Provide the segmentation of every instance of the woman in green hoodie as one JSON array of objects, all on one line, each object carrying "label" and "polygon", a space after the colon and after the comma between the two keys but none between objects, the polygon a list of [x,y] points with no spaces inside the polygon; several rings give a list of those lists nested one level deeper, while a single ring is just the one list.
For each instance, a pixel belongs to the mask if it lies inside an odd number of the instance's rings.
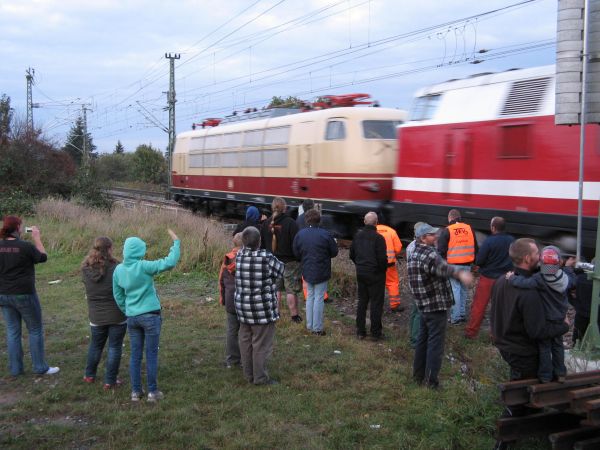
[{"label": "woman in green hoodie", "polygon": [[162,259],[153,261],[142,260],[146,252],[146,243],[138,237],[130,237],[125,240],[123,252],[123,262],[116,267],[113,276],[113,294],[118,305],[127,317],[127,323],[131,349],[130,366],[130,375],[132,387],[131,401],[139,401],[143,394],[141,376],[141,366],[144,343],[146,347],[146,364],[148,395],[147,401],[154,402],[163,398],[163,393],[158,390],[157,380],[158,358],[158,352],[161,324],[161,305],[154,286],[153,276],[164,271],[172,269],[178,262],[180,255],[180,240],[171,229],[167,230],[173,242],[168,256]]}]

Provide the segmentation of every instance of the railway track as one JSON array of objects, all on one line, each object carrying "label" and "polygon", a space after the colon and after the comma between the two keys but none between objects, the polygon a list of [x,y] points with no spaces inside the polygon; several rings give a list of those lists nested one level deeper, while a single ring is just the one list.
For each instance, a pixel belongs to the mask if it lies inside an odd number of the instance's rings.
[{"label": "railway track", "polygon": [[[178,203],[171,200],[165,200],[165,192],[150,191],[122,188],[105,189],[105,193],[111,196],[118,203],[127,208],[133,209],[137,207],[184,211],[192,213],[189,209],[183,208]],[[215,217],[222,222],[226,231],[232,232],[235,228],[242,220],[229,217],[225,218],[217,216]],[[353,241],[350,239],[337,239],[338,247],[348,249]]]},{"label": "railway track", "polygon": [[108,195],[113,198],[115,202],[129,209],[139,208],[152,209],[161,209],[183,211],[188,211],[175,202],[174,201],[165,199],[165,192],[150,191],[122,188],[113,188],[103,191]]}]

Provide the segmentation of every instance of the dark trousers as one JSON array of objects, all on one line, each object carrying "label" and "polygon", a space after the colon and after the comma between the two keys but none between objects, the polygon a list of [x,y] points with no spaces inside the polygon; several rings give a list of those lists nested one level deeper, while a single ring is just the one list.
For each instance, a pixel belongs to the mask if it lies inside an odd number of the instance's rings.
[{"label": "dark trousers", "polygon": [[510,381],[533,378],[537,377],[539,362],[538,358],[534,355],[524,356],[500,350],[500,353],[503,359],[509,364],[510,370]]},{"label": "dark trousers", "polygon": [[588,326],[590,321],[590,317],[585,316],[578,313],[576,313],[574,322],[573,339],[573,343],[574,345],[577,341],[581,341],[585,335]]},{"label": "dark trousers", "polygon": [[[518,380],[536,378],[538,373],[539,363],[539,358],[535,355],[527,355],[529,356],[518,355],[500,350],[500,353],[503,359],[509,364],[510,370],[510,381],[514,381]],[[518,417],[539,412],[539,409],[530,408],[523,405],[515,405],[513,406],[506,406],[501,416],[502,417]]]},{"label": "dark trousers", "polygon": [[415,350],[418,339],[420,328],[421,315],[415,301],[413,297],[410,313],[409,320],[409,333],[410,347]]},{"label": "dark trousers", "polygon": [[378,274],[371,274],[365,275],[357,274],[358,296],[358,302],[356,319],[357,335],[366,336],[366,315],[367,305],[370,309],[371,335],[379,338],[382,334],[382,316],[385,292],[385,272]]},{"label": "dark trousers", "polygon": [[226,346],[226,364],[233,365],[239,365],[241,361],[240,353],[238,333],[240,326],[236,313],[227,312],[227,323]]},{"label": "dark trousers", "polygon": [[538,341],[539,357],[539,366],[537,375],[540,381],[545,382],[550,382],[556,377],[562,377],[566,375],[566,368],[564,360],[564,348],[561,335],[555,338]]},{"label": "dark trousers", "polygon": [[438,386],[439,382],[438,376],[441,366],[444,349],[447,320],[447,311],[428,312],[421,312],[420,331],[415,350],[413,369],[413,377],[417,383],[423,383],[433,387]]},{"label": "dark trousers", "polygon": [[105,369],[104,384],[115,385],[121,361],[123,340],[127,329],[127,323],[123,324],[115,324],[99,326],[91,326],[91,338],[88,350],[87,361],[85,372],[85,376],[96,378],[97,367],[100,361],[106,341],[108,340],[108,350]]},{"label": "dark trousers", "polygon": [[244,376],[248,382],[256,384],[266,384],[270,379],[269,375],[266,369],[267,362],[272,353],[275,333],[275,322],[262,325],[251,325],[240,323],[239,334],[239,345]]}]

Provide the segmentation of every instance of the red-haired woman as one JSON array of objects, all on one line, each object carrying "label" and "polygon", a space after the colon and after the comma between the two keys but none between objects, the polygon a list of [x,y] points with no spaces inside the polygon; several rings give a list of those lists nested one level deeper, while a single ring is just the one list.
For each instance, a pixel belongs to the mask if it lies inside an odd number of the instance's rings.
[{"label": "red-haired woman", "polygon": [[40,230],[36,227],[32,227],[32,237],[34,244],[21,240],[22,223],[21,219],[15,216],[6,216],[3,220],[3,225],[0,231],[0,304],[6,325],[6,332],[8,348],[9,369],[12,376],[17,376],[24,373],[21,337],[22,320],[26,323],[29,335],[29,344],[32,361],[33,372],[39,374],[54,374],[59,371],[59,367],[49,367],[45,360],[44,343],[44,337],[41,308],[35,287],[35,274],[34,265],[47,261],[46,252],[40,238]]},{"label": "red-haired woman", "polygon": [[94,382],[96,378],[97,367],[100,361],[105,344],[108,339],[108,352],[106,362],[104,382],[104,389],[107,390],[115,387],[121,383],[117,378],[122,354],[122,346],[127,326],[127,319],[117,305],[113,296],[112,282],[113,272],[119,261],[112,256],[112,241],[107,237],[99,237],[94,240],[94,245],[82,263],[82,276],[86,291],[91,332],[91,338],[88,351],[86,368],[83,380],[88,383]]}]

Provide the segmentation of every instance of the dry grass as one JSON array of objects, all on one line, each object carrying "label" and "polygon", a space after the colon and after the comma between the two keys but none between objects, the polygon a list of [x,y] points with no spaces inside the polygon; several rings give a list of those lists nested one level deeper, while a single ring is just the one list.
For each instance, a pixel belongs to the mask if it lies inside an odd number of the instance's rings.
[{"label": "dry grass", "polygon": [[[218,269],[222,255],[231,247],[230,238],[220,223],[185,212],[142,208],[130,209],[116,206],[111,213],[93,210],[63,200],[49,199],[40,203],[37,208],[37,218],[45,223],[46,229],[42,229],[43,240],[47,248],[51,252],[85,255],[96,236],[109,236],[114,242],[116,257],[120,256],[124,240],[130,236],[138,236],[148,243],[148,259],[164,257],[170,246],[170,239],[167,233],[167,228],[172,228],[182,240],[182,256],[176,270],[183,272],[188,272],[199,268],[212,272]],[[69,223],[68,227],[61,226],[65,223]],[[77,234],[72,234],[75,227]]]},{"label": "dry grass", "polygon": [[[148,253],[147,258],[152,259],[166,255],[170,246],[170,240],[166,232],[167,228],[172,228],[182,240],[182,257],[175,271],[187,273],[199,269],[215,274],[218,270],[223,256],[231,248],[231,237],[220,222],[186,212],[145,208],[129,209],[117,206],[111,213],[88,209],[70,202],[54,199],[46,199],[39,204],[36,211],[38,219],[44,222],[46,228],[42,230],[43,239],[48,251],[85,256],[96,236],[108,236],[114,241],[115,255],[120,258],[124,240],[130,236],[138,236],[148,243]],[[340,254],[332,262],[332,279],[330,283],[330,291],[337,297],[350,297],[355,295],[356,289],[354,266],[348,257],[348,250],[340,248]],[[73,228],[78,230],[78,234],[73,234]],[[69,223],[69,227],[61,226],[65,223]]]}]

